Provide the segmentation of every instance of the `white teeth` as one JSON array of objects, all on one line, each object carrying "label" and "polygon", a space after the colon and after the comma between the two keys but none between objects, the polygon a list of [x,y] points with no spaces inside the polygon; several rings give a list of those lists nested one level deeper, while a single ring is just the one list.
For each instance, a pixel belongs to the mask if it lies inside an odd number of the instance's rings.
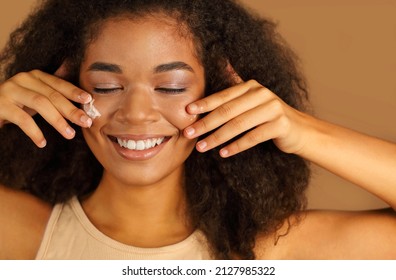
[{"label": "white teeth", "polygon": [[117,139],[118,144],[122,147],[131,150],[137,150],[139,151],[149,149],[161,144],[164,141],[165,137],[160,137],[162,138],[156,138],[134,141],[136,140],[129,140],[118,138]]},{"label": "white teeth", "polygon": [[139,140],[138,142],[137,140],[136,146],[136,150],[144,150],[145,148],[145,142],[141,140]]},{"label": "white teeth", "polygon": [[123,145],[129,149],[135,149],[136,147],[136,142],[134,141],[128,141],[124,140],[123,142],[125,142],[125,145]]}]

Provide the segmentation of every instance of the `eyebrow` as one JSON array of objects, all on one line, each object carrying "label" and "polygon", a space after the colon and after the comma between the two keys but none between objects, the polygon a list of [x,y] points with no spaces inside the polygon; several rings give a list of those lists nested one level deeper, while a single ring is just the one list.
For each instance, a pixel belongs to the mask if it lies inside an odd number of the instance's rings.
[{"label": "eyebrow", "polygon": [[[156,66],[153,71],[156,74],[170,71],[179,70],[186,70],[191,72],[194,73],[194,72],[193,68],[189,65],[183,62],[179,61],[174,61],[176,62],[172,62]],[[108,63],[102,62],[96,62],[89,66],[88,71],[99,71],[115,73],[120,74],[122,73],[122,69],[119,65],[115,64]]]},{"label": "eyebrow", "polygon": [[120,66],[115,64],[108,63],[102,62],[94,62],[88,69],[88,71],[99,71],[115,73],[120,74],[122,73],[122,70]]},{"label": "eyebrow", "polygon": [[176,62],[172,62],[164,64],[159,65],[154,68],[154,73],[161,73],[176,70],[186,70],[191,72],[194,73],[194,72],[193,68],[189,65],[183,62],[179,61],[174,61]]}]

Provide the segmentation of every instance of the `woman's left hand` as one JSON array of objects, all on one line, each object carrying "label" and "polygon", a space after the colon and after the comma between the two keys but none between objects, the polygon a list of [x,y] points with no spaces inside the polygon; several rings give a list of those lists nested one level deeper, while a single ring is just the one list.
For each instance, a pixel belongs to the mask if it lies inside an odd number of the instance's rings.
[{"label": "woman's left hand", "polygon": [[289,153],[299,153],[303,148],[308,138],[304,132],[308,127],[307,122],[308,116],[296,110],[288,105],[272,92],[254,80],[251,80],[246,82],[242,82],[232,87],[211,95],[188,105],[186,109],[188,113],[196,115],[206,113],[210,113],[184,130],[184,135],[188,138],[195,138],[209,132],[215,130],[211,134],[197,143],[196,147],[198,151],[204,152],[227,142],[243,134],[243,136],[238,138],[220,150],[221,157],[228,157],[248,149],[262,142],[272,139],[277,147],[284,152]]}]

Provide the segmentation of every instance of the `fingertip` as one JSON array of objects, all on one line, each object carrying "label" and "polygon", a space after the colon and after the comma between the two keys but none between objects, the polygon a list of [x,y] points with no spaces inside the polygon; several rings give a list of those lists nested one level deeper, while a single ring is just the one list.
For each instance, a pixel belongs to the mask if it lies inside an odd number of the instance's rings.
[{"label": "fingertip", "polygon": [[199,141],[196,145],[196,149],[200,152],[204,152],[208,150],[207,149],[208,145],[206,141],[202,140],[203,141]]},{"label": "fingertip", "polygon": [[195,129],[192,127],[188,127],[184,129],[184,133],[187,138],[191,138],[193,137],[195,133]]},{"label": "fingertip", "polygon": [[194,103],[192,103],[187,106],[187,111],[189,114],[193,114],[194,115],[198,113],[199,107]]},{"label": "fingertip", "polygon": [[47,144],[47,141],[44,139],[38,143],[37,146],[40,148],[45,148]]},{"label": "fingertip", "polygon": [[68,126],[65,131],[66,133],[66,137],[67,139],[71,139],[74,138],[76,132],[75,131],[72,127]]},{"label": "fingertip", "polygon": [[80,118],[80,124],[85,127],[90,128],[92,126],[93,122],[92,118],[90,118],[90,117],[86,115],[82,115]]},{"label": "fingertip", "polygon": [[81,92],[78,96],[78,98],[79,102],[83,104],[87,104],[91,102],[93,98],[92,99],[92,95],[86,92]]},{"label": "fingertip", "polygon": [[230,153],[228,149],[224,148],[222,149],[221,149],[219,153],[222,158],[226,158],[230,156]]}]

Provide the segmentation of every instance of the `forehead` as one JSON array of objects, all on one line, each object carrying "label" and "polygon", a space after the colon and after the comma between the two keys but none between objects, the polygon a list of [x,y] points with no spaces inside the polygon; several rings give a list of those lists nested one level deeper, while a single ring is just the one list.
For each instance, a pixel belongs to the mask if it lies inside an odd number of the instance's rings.
[{"label": "forehead", "polygon": [[192,35],[184,25],[174,19],[164,15],[155,16],[154,15],[136,18],[124,17],[109,19],[102,23],[95,37],[87,47],[85,54],[85,60],[94,59],[104,59],[108,58],[126,62],[144,62],[148,63],[153,60],[157,63],[161,63],[161,60],[172,60],[176,61],[183,60],[195,60],[200,64]]}]

